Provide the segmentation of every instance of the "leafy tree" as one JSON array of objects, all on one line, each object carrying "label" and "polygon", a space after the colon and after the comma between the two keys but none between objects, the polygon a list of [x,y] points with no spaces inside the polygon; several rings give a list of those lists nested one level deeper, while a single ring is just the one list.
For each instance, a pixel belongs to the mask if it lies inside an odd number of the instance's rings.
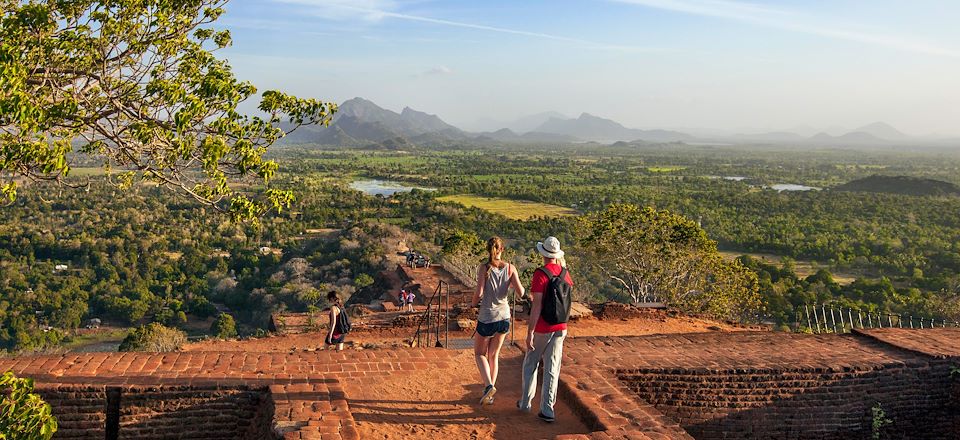
[{"label": "leafy tree", "polygon": [[221,313],[213,323],[211,327],[211,332],[215,337],[223,339],[236,337],[238,333],[237,332],[235,321],[231,315],[226,313]]},{"label": "leafy tree", "polygon": [[151,323],[144,326],[141,326],[132,331],[122,342],[119,348],[120,352],[131,351],[162,352],[178,351],[186,342],[186,334],[182,331],[177,329],[166,327],[158,323]]},{"label": "leafy tree", "polygon": [[363,289],[370,286],[374,284],[374,279],[369,275],[365,273],[361,273],[355,278],[353,282],[354,286],[358,289]]},{"label": "leafy tree", "polygon": [[[36,1],[0,0],[0,171],[38,180],[64,182],[72,167],[67,155],[75,150],[101,159],[105,169],[121,168],[118,182],[123,188],[132,185],[135,179],[148,180],[188,195],[205,204],[231,213],[234,219],[252,219],[272,209],[279,211],[292,203],[292,192],[270,188],[263,191],[263,201],[235,192],[228,184],[231,178],[256,177],[268,183],[279,166],[273,161],[262,159],[267,147],[284,135],[279,123],[287,122],[293,130],[304,124],[329,123],[337,105],[310,99],[301,99],[275,91],[262,92],[259,108],[266,116],[242,116],[236,106],[256,93],[254,85],[236,80],[230,66],[213,53],[232,44],[229,31],[215,31],[209,26],[221,16],[226,0],[54,0]],[[0,186],[3,195],[14,200],[18,186],[9,176]]]},{"label": "leafy tree", "polygon": [[4,398],[0,402],[0,440],[49,440],[57,430],[58,426],[56,418],[52,414],[51,407],[38,394],[34,393],[33,381],[29,379],[16,377],[13,372],[9,371],[0,376],[0,395]]},{"label": "leafy tree", "polygon": [[738,262],[725,262],[717,251],[716,245],[695,222],[668,211],[620,204],[585,217],[583,244],[589,256],[585,260],[589,262],[630,295],[635,302],[658,299],[672,305],[692,311],[713,313],[718,316],[731,317],[754,311],[759,307],[759,288],[756,275]]},{"label": "leafy tree", "polygon": [[457,230],[445,238],[442,250],[445,255],[461,254],[480,254],[484,252],[484,243],[476,233],[461,230]]}]

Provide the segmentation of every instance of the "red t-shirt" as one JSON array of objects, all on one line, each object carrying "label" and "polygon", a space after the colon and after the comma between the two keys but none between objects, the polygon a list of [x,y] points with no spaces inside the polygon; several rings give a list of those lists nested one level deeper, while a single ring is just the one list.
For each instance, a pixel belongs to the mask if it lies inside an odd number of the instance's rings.
[{"label": "red t-shirt", "polygon": [[[534,273],[531,283],[531,287],[530,291],[533,293],[544,293],[549,279],[542,271],[538,270]],[[561,323],[552,325],[546,322],[541,315],[537,322],[534,331],[537,333],[549,333],[568,329],[566,323]],[[551,263],[543,266],[555,276],[561,274],[562,268],[559,264]],[[564,280],[572,286],[573,282],[568,271]]]}]

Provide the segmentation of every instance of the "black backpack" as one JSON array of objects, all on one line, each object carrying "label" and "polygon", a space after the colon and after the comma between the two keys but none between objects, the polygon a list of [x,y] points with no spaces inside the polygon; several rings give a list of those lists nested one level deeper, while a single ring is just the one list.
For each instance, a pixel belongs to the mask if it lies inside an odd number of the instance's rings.
[{"label": "black backpack", "polygon": [[559,275],[555,275],[545,268],[539,268],[548,278],[548,282],[546,286],[542,301],[541,316],[546,323],[553,325],[567,322],[569,318],[572,304],[572,296],[573,286],[567,283],[566,280],[567,269],[563,267]]},{"label": "black backpack", "polygon": [[338,315],[338,319],[337,326],[339,329],[341,334],[346,334],[350,332],[351,328],[351,324],[350,320],[346,311],[343,307],[339,307],[340,311]]}]

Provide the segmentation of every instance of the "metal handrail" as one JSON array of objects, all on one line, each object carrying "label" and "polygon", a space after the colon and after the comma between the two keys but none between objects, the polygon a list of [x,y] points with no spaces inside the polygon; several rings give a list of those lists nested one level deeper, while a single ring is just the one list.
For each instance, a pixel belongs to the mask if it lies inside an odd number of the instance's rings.
[{"label": "metal handrail", "polygon": [[[431,333],[434,333],[436,347],[449,347],[449,284],[442,280],[440,280],[433,294],[430,298],[426,305],[427,307],[426,312],[422,315],[418,321],[417,329],[414,338],[411,342],[415,341],[417,347],[422,347],[421,342],[421,334],[425,335],[427,344],[429,347]],[[447,323],[445,332],[444,343],[440,343],[440,334],[441,318]],[[436,327],[434,332],[429,331],[433,322],[433,310],[435,299],[437,304],[436,321]],[[442,310],[444,297],[443,292],[443,287],[446,287],[446,311]],[[442,317],[440,312],[445,312]],[[423,327],[426,322],[426,328]]]},{"label": "metal handrail", "polygon": [[960,327],[960,322],[939,318],[927,318],[908,315],[878,312],[866,312],[848,307],[835,307],[827,304],[813,305],[805,304],[802,311],[798,309],[795,324],[796,331],[801,331],[805,320],[806,328],[815,334],[828,333],[845,333],[854,329],[891,328],[929,329],[940,327]]}]

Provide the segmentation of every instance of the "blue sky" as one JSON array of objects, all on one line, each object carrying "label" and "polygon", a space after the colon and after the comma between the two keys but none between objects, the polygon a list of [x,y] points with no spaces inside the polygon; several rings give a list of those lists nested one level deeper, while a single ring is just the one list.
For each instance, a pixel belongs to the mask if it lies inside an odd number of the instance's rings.
[{"label": "blue sky", "polygon": [[884,120],[911,134],[960,134],[960,25],[960,2],[952,0],[788,0],[757,2],[722,0],[500,0],[478,1],[380,0],[232,0],[219,24],[233,32],[234,46],[223,52],[241,78],[253,81],[262,90],[278,88],[300,95],[340,102],[359,95],[396,111],[408,105],[469,129],[491,128],[500,122],[551,109],[574,117],[583,112],[611,118],[636,128],[701,128],[756,131],[811,126],[819,129],[834,126],[853,127]]}]

